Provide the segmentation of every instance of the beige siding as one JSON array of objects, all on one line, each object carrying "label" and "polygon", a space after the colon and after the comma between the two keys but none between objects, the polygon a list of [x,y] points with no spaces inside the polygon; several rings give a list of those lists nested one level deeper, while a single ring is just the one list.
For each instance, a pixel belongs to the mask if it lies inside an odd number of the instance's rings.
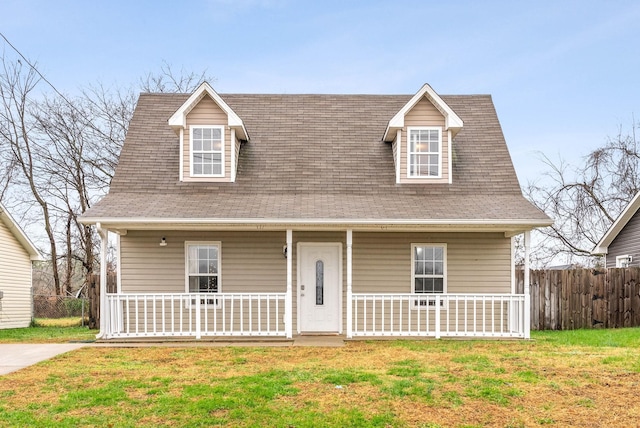
[{"label": "beige siding", "polygon": [[411,243],[447,243],[447,293],[509,293],[511,289],[510,259],[511,255],[510,239],[498,233],[354,233],[353,242],[353,291],[381,293],[389,292],[404,293],[411,293]]},{"label": "beige siding", "polygon": [[0,219],[0,289],[3,293],[3,297],[0,301],[0,329],[26,327],[30,325],[32,313],[31,294],[31,272],[32,266],[28,253],[16,239],[4,222]]},{"label": "beige siding", "polygon": [[[185,241],[221,241],[221,288],[223,292],[286,292],[286,261],[281,251],[286,239],[286,232],[169,232],[130,231],[121,240],[122,268],[122,291],[126,293],[145,292],[185,292]],[[355,232],[353,236],[353,293],[411,293],[411,243],[447,243],[447,292],[452,293],[509,293],[511,289],[510,260],[511,251],[510,239],[499,233],[369,233]],[[346,327],[346,232],[293,232],[293,248],[289,252],[293,267],[293,332],[297,331],[298,268],[297,249],[300,242],[338,242],[342,244],[342,305],[343,331]],[[164,248],[158,245],[162,236],[166,237],[168,245]]]},{"label": "beige siding", "polygon": [[[284,232],[171,232],[129,231],[127,235],[121,237],[121,273],[122,289],[123,293],[152,292],[164,293],[185,292],[186,287],[185,260],[185,241],[221,241],[221,274],[220,285],[223,292],[284,292],[286,288],[286,260],[281,252],[285,239]],[[160,248],[159,243],[162,236],[166,237],[167,246]]]},{"label": "beige siding", "polygon": [[[405,127],[402,132],[402,140],[401,161],[400,165],[401,171],[401,182],[418,182],[422,183],[427,182],[442,182],[447,183],[449,179],[448,175],[449,165],[448,140],[448,133],[445,129],[445,119],[441,112],[436,109],[430,101],[424,98],[414,106],[412,110],[407,113],[405,117]],[[424,178],[420,178],[408,179],[407,165],[408,139],[407,128],[416,126],[438,126],[442,128],[442,178],[438,179]]]},{"label": "beige siding", "polygon": [[[228,122],[228,118],[226,114],[210,97],[205,95],[201,101],[188,113],[186,121],[187,127],[184,131],[183,146],[183,181],[229,181],[231,169],[230,156],[232,145],[230,139],[230,132],[227,126]],[[224,152],[225,176],[220,178],[194,178],[190,177],[190,125],[220,125],[224,126]]]}]

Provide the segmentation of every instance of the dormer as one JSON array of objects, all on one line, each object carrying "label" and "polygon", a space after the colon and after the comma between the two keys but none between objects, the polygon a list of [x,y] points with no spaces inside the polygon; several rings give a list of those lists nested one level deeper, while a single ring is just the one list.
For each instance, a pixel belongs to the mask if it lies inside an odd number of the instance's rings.
[{"label": "dormer", "polygon": [[455,136],[463,127],[463,122],[456,114],[428,84],[425,84],[397,114],[389,121],[383,138],[385,142],[392,143],[396,176],[396,183],[452,183],[452,141]]},{"label": "dormer", "polygon": [[203,82],[179,109],[171,116],[168,123],[180,137],[180,181],[223,182],[235,182],[239,149],[242,141],[248,140],[248,134],[241,119],[212,88],[207,82]]}]

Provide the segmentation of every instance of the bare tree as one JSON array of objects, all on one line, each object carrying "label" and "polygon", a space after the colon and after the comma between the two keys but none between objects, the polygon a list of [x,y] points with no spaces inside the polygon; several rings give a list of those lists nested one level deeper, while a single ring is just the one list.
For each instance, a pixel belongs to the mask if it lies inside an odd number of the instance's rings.
[{"label": "bare tree", "polygon": [[622,126],[617,136],[607,140],[603,146],[592,151],[584,159],[584,165],[577,167],[573,167],[562,160],[554,161],[544,155],[540,156],[548,169],[538,181],[529,183],[525,189],[525,193],[532,202],[554,219],[554,225],[540,230],[541,238],[536,253],[541,264],[546,264],[562,255],[567,262],[594,263],[590,253],[622,210],[640,189],[640,154],[635,132],[639,124],[634,121],[630,133],[622,133]]},{"label": "bare tree", "polygon": [[[82,89],[79,96],[72,98],[54,90],[55,94],[48,96],[42,94],[41,76],[27,59],[25,65],[19,59],[12,62],[3,55],[0,59],[0,155],[0,199],[14,198],[13,206],[38,206],[49,244],[49,253],[53,287],[55,294],[67,294],[73,290],[72,278],[78,277],[80,268],[84,279],[93,273],[98,265],[98,240],[93,228],[80,224],[77,219],[100,198],[107,193],[136,103],[137,91],[130,87],[107,88],[101,83]],[[183,68],[178,74],[165,62],[158,73],[149,73],[140,82],[143,91],[158,92],[191,92],[207,78],[205,73],[186,72]]]},{"label": "bare tree", "polygon": [[211,83],[216,80],[212,77],[207,75],[206,69],[200,73],[185,70],[183,66],[178,73],[164,60],[159,72],[148,72],[144,78],[140,79],[140,89],[144,92],[167,93],[192,93],[202,82],[207,81]]},{"label": "bare tree", "polygon": [[2,103],[0,110],[0,138],[5,146],[9,148],[11,161],[20,174],[19,179],[29,190],[31,194],[41,209],[46,234],[48,239],[52,264],[54,285],[56,293],[61,293],[60,280],[57,265],[57,249],[54,231],[54,225],[51,221],[50,204],[45,197],[42,190],[55,184],[50,181],[50,177],[39,174],[42,156],[46,151],[46,145],[42,144],[34,130],[35,122],[33,113],[36,108],[31,97],[40,80],[33,68],[23,68],[21,61],[11,62],[1,58],[2,73],[0,73],[0,103]]}]

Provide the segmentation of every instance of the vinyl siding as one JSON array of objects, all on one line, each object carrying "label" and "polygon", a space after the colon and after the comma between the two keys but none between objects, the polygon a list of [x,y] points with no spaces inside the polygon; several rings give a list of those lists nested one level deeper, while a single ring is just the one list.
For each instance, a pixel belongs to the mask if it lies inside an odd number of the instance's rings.
[{"label": "vinyl siding", "polygon": [[0,303],[0,329],[28,327],[31,321],[32,313],[31,288],[31,273],[32,265],[28,253],[16,239],[4,222],[0,219],[0,289],[5,294]]},{"label": "vinyl siding", "polygon": [[640,210],[638,210],[608,247],[608,253],[606,257],[606,268],[616,268],[616,257],[623,255],[631,255],[633,259],[630,266],[639,267],[640,265]]},{"label": "vinyl siding", "polygon": [[[176,232],[130,231],[121,238],[121,277],[122,293],[143,293],[147,292],[168,293],[182,293],[186,290],[185,255],[185,241],[219,241],[221,245],[220,287],[223,292],[286,292],[286,261],[282,253],[282,247],[285,241],[285,232]],[[167,241],[167,246],[160,248],[159,243],[163,235]]]},{"label": "vinyl siding", "polygon": [[[185,289],[185,241],[221,241],[221,261],[220,284],[222,292],[286,292],[286,260],[281,252],[286,239],[286,232],[175,232],[129,231],[121,240],[122,264],[121,268],[122,288],[123,293],[183,293]],[[447,293],[509,293],[511,289],[510,260],[511,252],[510,239],[499,233],[375,233],[353,232],[353,293],[411,293],[411,243],[447,243]],[[342,327],[346,329],[346,232],[299,232],[293,231],[293,248],[289,250],[293,268],[293,332],[297,331],[298,292],[298,268],[297,249],[299,243],[312,242],[342,243]],[[168,245],[160,248],[159,243],[162,236],[166,237]]]},{"label": "vinyl siding", "polygon": [[[229,181],[231,169],[230,157],[231,149],[230,132],[228,128],[228,118],[226,114],[209,96],[205,95],[201,101],[188,113],[186,121],[187,128],[184,130],[183,147],[183,157],[184,161],[183,166],[183,181],[205,181],[209,182],[220,181]],[[219,125],[224,126],[224,157],[225,177],[208,177],[200,178],[190,177],[190,125]]]},{"label": "vinyl siding", "polygon": [[509,293],[511,289],[511,248],[510,239],[499,233],[354,233],[353,242],[353,292],[371,293],[411,293],[411,243],[447,243],[447,293]]},{"label": "vinyl siding", "polygon": [[[353,293],[411,293],[411,258],[412,244],[446,244],[446,293],[486,294],[491,293],[509,294],[511,290],[511,240],[500,233],[353,233]],[[379,329],[383,325],[382,314],[386,314],[386,325],[388,330],[390,313],[396,314],[395,328],[412,325],[414,329],[427,324],[433,329],[435,322],[435,311],[413,307],[407,302],[386,303],[384,309],[381,302],[364,304],[359,302],[354,305],[355,327],[362,329],[364,313],[376,314],[376,325]],[[451,330],[473,330],[474,319],[474,305],[471,301],[456,303],[451,302],[441,314],[441,329],[448,325]],[[509,308],[508,304],[477,302],[475,307],[478,311],[484,305],[487,314],[492,313],[494,317],[476,317],[475,322],[479,329],[502,331],[507,329]],[[373,328],[370,318],[368,328]],[[398,314],[403,314],[401,323]]]},{"label": "vinyl siding", "polygon": [[[400,168],[401,176],[401,182],[406,183],[427,183],[431,182],[440,183],[448,183],[449,179],[448,175],[449,167],[448,138],[448,133],[445,129],[445,118],[428,99],[423,98],[405,116],[405,126],[402,132],[402,143]],[[408,144],[408,136],[407,129],[410,127],[417,127],[420,126],[433,126],[441,127],[442,141],[442,149],[441,178],[437,179],[433,178],[408,178],[407,164]]]}]

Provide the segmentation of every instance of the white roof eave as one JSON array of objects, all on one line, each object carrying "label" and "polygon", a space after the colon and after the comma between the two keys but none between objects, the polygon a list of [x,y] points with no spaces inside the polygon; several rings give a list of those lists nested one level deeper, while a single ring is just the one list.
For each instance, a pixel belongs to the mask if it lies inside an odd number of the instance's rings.
[{"label": "white roof eave", "polygon": [[603,255],[608,253],[608,247],[640,208],[640,192],[638,192],[625,208],[614,222],[605,233],[601,240],[599,241],[591,252],[592,255]]},{"label": "white roof eave", "polygon": [[205,95],[210,96],[219,107],[224,111],[228,118],[228,126],[235,129],[239,133],[238,138],[244,140],[248,140],[249,136],[243,122],[240,118],[233,110],[207,82],[203,82],[173,115],[169,118],[168,123],[172,128],[177,129],[186,128],[186,116]]},{"label": "white roof eave", "polygon": [[425,96],[445,117],[445,130],[451,130],[454,137],[463,127],[463,121],[426,82],[421,89],[415,94],[389,122],[384,134],[383,141],[390,142],[395,138],[395,131],[404,128],[405,125],[404,120],[407,113]]}]

